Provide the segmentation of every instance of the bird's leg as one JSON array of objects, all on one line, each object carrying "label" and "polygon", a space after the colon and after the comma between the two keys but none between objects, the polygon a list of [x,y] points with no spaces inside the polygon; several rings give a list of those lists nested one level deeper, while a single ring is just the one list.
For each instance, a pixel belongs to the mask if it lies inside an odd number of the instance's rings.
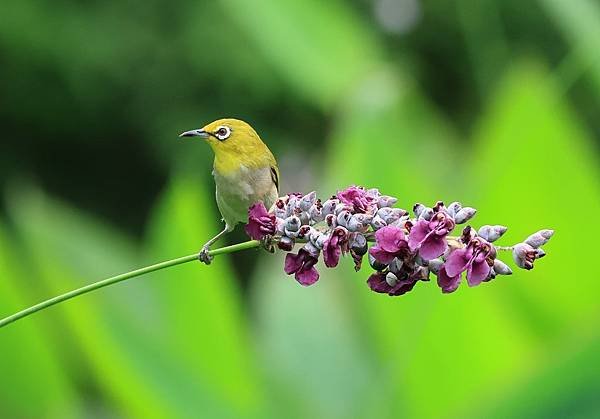
[{"label": "bird's leg", "polygon": [[220,238],[230,230],[227,224],[224,229],[218,234],[207,242],[202,248],[198,255],[198,259],[202,262],[208,265],[212,262],[213,257],[209,255],[210,246],[216,242]]}]

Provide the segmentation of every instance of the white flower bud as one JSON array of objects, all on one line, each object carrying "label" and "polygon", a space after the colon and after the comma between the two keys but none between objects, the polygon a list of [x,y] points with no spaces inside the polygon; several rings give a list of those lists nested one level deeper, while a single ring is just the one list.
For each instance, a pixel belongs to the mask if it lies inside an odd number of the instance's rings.
[{"label": "white flower bud", "polygon": [[547,243],[554,233],[554,230],[545,229],[547,230],[541,230],[529,236],[524,242],[535,248],[538,248],[543,245]]},{"label": "white flower bud", "polygon": [[322,207],[319,205],[316,204],[312,205],[308,212],[310,217],[310,220],[314,223],[318,223],[324,220],[325,216],[322,211]]},{"label": "white flower bud", "polygon": [[546,254],[546,253],[543,249],[540,248],[536,249],[536,259],[540,259],[547,255]]},{"label": "white flower bud", "polygon": [[461,210],[457,212],[454,218],[457,224],[461,224],[466,222],[470,220],[476,213],[476,209],[469,207],[465,207],[461,209]]},{"label": "white flower bud", "polygon": [[513,258],[518,267],[529,270],[533,268],[533,263],[537,255],[537,251],[533,247],[526,243],[519,243],[513,247]]},{"label": "white flower bud", "polygon": [[362,256],[367,253],[368,249],[368,244],[367,240],[365,236],[361,234],[355,234],[352,238],[350,244],[351,249],[357,254],[357,255]]},{"label": "white flower bud", "polygon": [[389,286],[393,287],[397,284],[398,280],[395,274],[391,272],[388,272],[385,279],[387,283]]},{"label": "white flower bud", "polygon": [[315,202],[316,200],[316,193],[317,192],[313,191],[308,194],[304,196],[303,196],[298,205],[299,208],[303,211],[308,211]]},{"label": "white flower bud", "polygon": [[395,258],[390,262],[389,267],[390,271],[397,275],[398,276],[400,273],[403,266],[404,262],[398,258]]},{"label": "white flower bud", "polygon": [[397,198],[389,196],[379,196],[376,201],[379,208],[388,207],[392,207],[398,201]]},{"label": "white flower bud", "polygon": [[501,275],[510,275],[513,273],[510,267],[499,259],[495,259],[494,262],[493,269],[496,274]]},{"label": "white flower bud", "polygon": [[415,215],[416,218],[419,218],[421,214],[426,207],[423,204],[417,203],[413,206],[413,211]]},{"label": "white flower bud", "polygon": [[425,207],[420,213],[420,214],[418,217],[419,220],[427,220],[427,221],[431,220],[432,217],[434,213],[433,209],[428,207]]},{"label": "white flower bud", "polygon": [[428,266],[431,272],[435,273],[433,274],[438,274],[441,267],[444,263],[444,261],[440,259],[434,259],[429,261],[428,262]]},{"label": "white flower bud", "polygon": [[384,220],[380,217],[376,215],[373,219],[372,218],[371,225],[374,230],[378,230],[381,228],[386,226],[387,225]]},{"label": "white flower bud", "polygon": [[284,231],[287,236],[292,238],[296,238],[298,234],[298,230],[300,229],[301,225],[301,219],[296,216],[290,216],[285,220]]},{"label": "white flower bud", "polygon": [[393,223],[399,220],[405,213],[405,211],[399,208],[395,208],[383,207],[377,211],[377,215],[385,221],[388,225]]},{"label": "white flower bud", "polygon": [[452,203],[448,205],[447,209],[446,209],[448,214],[453,217],[455,217],[458,212],[462,209],[462,206],[460,202],[452,202]]},{"label": "white flower bud", "polygon": [[337,225],[340,225],[344,227],[348,227],[348,224],[352,215],[349,211],[345,210],[342,210],[337,216]]},{"label": "white flower bud", "polygon": [[335,213],[336,208],[340,203],[338,199],[333,199],[333,198],[324,202],[322,212],[324,216]]},{"label": "white flower bud", "polygon": [[478,230],[477,234],[481,237],[489,242],[493,242],[499,238],[507,231],[507,227],[499,225],[493,225],[495,226],[488,225],[484,225]]},{"label": "white flower bud", "polygon": [[352,232],[361,231],[365,229],[370,223],[373,217],[366,214],[359,213],[351,216],[348,222],[348,227],[347,225],[348,230]]}]

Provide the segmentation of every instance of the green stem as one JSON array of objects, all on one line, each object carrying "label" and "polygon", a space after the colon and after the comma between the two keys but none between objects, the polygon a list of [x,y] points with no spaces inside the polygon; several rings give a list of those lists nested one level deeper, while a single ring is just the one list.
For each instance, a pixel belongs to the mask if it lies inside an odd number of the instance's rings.
[{"label": "green stem", "polygon": [[[90,292],[136,277],[170,267],[194,261],[198,259],[198,254],[194,254],[162,262],[135,270],[105,279],[96,282],[51,298],[13,314],[0,320],[0,328],[25,317],[52,306]],[[259,247],[261,242],[254,240],[244,242],[208,251],[210,256],[214,256]]]}]

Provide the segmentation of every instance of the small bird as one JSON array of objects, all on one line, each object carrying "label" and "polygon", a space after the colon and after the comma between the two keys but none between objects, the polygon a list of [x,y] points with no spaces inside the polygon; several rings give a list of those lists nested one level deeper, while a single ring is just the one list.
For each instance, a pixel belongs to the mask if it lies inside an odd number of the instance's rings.
[{"label": "small bird", "polygon": [[253,128],[247,123],[239,119],[226,118],[212,122],[202,128],[183,132],[179,137],[198,137],[204,139],[211,147],[215,156],[213,168],[213,174],[216,185],[216,202],[225,224],[224,229],[203,246],[198,256],[199,260],[209,265],[212,259],[208,253],[211,245],[225,234],[232,231],[238,223],[245,223],[248,219],[248,207],[261,200],[267,209],[273,205],[279,196],[279,170],[275,159],[272,153]]}]

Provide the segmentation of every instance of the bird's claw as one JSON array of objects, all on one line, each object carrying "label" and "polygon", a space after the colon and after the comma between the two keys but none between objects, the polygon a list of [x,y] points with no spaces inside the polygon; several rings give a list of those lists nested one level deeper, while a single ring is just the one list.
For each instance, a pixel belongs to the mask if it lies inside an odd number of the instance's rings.
[{"label": "bird's claw", "polygon": [[198,256],[199,261],[207,265],[210,265],[213,259],[213,258],[209,253],[209,248],[208,246],[204,246],[199,253]]}]

